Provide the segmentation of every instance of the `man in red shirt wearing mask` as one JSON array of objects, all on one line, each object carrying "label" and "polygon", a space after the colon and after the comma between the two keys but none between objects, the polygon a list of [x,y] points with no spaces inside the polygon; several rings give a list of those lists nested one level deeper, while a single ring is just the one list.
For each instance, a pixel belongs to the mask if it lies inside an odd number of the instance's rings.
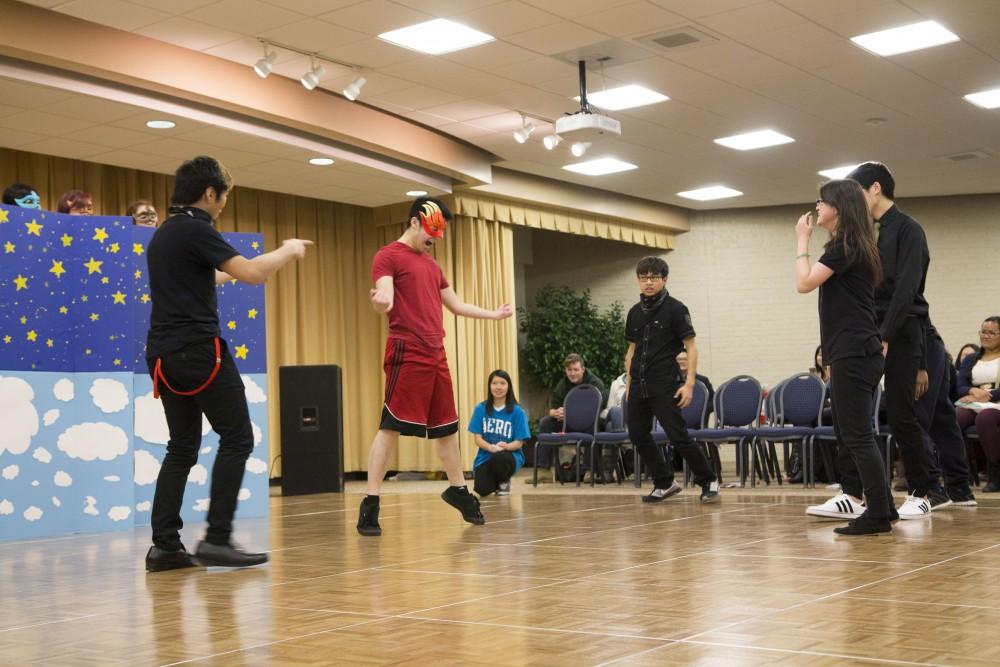
[{"label": "man in red shirt wearing mask", "polygon": [[380,488],[401,434],[435,439],[438,454],[444,465],[451,486],[442,493],[443,500],[460,511],[467,522],[480,525],[485,523],[476,497],[469,493],[463,475],[458,438],[458,417],[454,401],[451,377],[443,345],[444,333],[442,305],[458,316],[500,320],[511,316],[513,311],[509,303],[491,311],[461,301],[430,254],[435,243],[442,238],[451,213],[439,199],[421,196],[410,207],[408,227],[398,240],[382,248],[375,256],[372,268],[373,287],[370,296],[375,311],[389,314],[389,332],[384,360],[386,387],[380,427],[373,441],[368,460],[368,494],[362,502],[357,527],[360,535],[377,536],[382,533],[378,521]]}]

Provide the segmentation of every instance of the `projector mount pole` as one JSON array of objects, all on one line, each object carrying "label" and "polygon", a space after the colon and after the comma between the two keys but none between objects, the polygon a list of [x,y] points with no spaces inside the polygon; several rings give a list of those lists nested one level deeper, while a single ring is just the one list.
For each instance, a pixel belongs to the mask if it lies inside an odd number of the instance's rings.
[{"label": "projector mount pole", "polygon": [[579,60],[578,63],[579,79],[580,101],[581,111],[587,113],[591,113],[592,111],[588,102],[587,97],[586,72],[586,60]]}]

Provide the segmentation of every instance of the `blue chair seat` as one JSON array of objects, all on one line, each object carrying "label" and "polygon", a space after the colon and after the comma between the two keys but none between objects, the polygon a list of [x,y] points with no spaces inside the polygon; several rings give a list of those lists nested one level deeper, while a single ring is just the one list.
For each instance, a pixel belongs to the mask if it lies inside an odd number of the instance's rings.
[{"label": "blue chair seat", "polygon": [[799,439],[813,435],[815,431],[810,427],[793,426],[795,427],[761,427],[757,429],[758,437],[765,440],[775,440],[780,441],[786,439]]},{"label": "blue chair seat", "polygon": [[816,437],[823,438],[835,438],[835,432],[833,426],[827,425],[823,425],[825,426],[820,426],[813,429],[813,433]]},{"label": "blue chair seat", "polygon": [[617,431],[615,432],[600,432],[596,435],[595,440],[597,444],[619,445],[629,443],[629,434],[625,431]]},{"label": "blue chair seat", "polygon": [[536,439],[540,442],[558,444],[572,444],[577,441],[588,443],[594,442],[595,435],[591,433],[577,432],[566,432],[560,433],[537,434]]},{"label": "blue chair seat", "polygon": [[756,435],[757,430],[753,428],[748,428],[737,427],[733,428],[721,428],[699,429],[691,431],[692,437],[702,441],[715,440],[734,440],[744,438],[751,438]]}]

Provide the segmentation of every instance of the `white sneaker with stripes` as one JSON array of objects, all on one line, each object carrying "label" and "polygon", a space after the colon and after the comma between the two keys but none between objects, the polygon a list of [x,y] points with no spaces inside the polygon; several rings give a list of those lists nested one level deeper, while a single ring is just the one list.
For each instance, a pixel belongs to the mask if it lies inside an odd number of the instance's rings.
[{"label": "white sneaker with stripes", "polygon": [[908,520],[930,518],[932,510],[930,503],[927,498],[918,498],[908,494],[903,504],[899,507],[898,511],[900,519]]},{"label": "white sneaker with stripes", "polygon": [[806,515],[828,518],[847,520],[860,517],[866,509],[863,503],[847,494],[842,493],[830,499],[821,505],[809,506],[806,511]]}]

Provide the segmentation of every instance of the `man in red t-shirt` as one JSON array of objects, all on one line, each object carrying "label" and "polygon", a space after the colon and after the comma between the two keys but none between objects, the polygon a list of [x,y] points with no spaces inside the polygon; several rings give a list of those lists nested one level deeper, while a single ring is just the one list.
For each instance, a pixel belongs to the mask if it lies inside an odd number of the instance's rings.
[{"label": "man in red t-shirt", "polygon": [[453,394],[451,377],[443,345],[444,334],[442,304],[456,315],[498,320],[511,316],[513,308],[507,303],[492,312],[461,301],[446,280],[440,267],[430,255],[433,246],[442,236],[452,213],[436,198],[420,197],[411,205],[408,228],[397,241],[380,249],[373,260],[371,300],[375,311],[389,314],[389,331],[384,360],[386,387],[380,427],[373,441],[368,460],[368,494],[362,502],[357,528],[361,535],[376,536],[382,534],[378,521],[380,487],[401,434],[435,439],[438,454],[444,465],[451,486],[441,496],[447,503],[460,510],[466,521],[480,525],[485,523],[476,497],[469,493],[464,480],[457,434],[458,420]]}]

